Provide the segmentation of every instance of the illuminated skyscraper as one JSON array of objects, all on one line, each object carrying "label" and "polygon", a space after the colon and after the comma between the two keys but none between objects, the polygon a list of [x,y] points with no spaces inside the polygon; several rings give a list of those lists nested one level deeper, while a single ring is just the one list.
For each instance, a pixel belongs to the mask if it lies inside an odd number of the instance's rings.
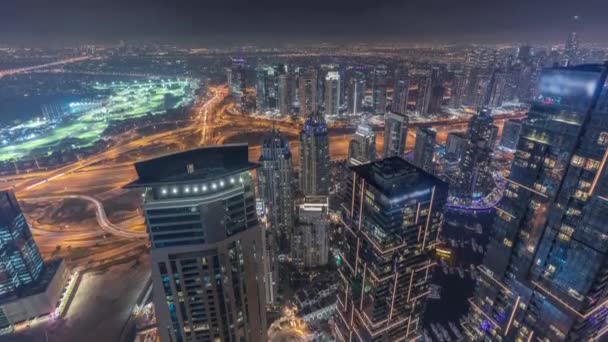
[{"label": "illuminated skyscraper", "polygon": [[452,83],[451,92],[450,107],[455,108],[459,108],[465,101],[466,92],[467,86],[467,78],[465,73],[461,70],[457,70],[454,74]]},{"label": "illuminated skyscraper", "polygon": [[294,218],[293,169],[291,155],[288,140],[277,131],[273,129],[273,131],[264,137],[261,145],[262,153],[259,161],[260,166],[257,170],[257,174],[259,193],[267,213],[268,220],[273,228],[280,232],[280,235],[288,236],[293,226]]},{"label": "illuminated skyscraper", "polygon": [[299,206],[298,211],[298,219],[294,231],[294,236],[291,249],[293,262],[299,267],[308,268],[317,267],[327,265],[329,256],[329,234],[328,197],[324,196],[310,196],[305,198],[304,203]]},{"label": "illuminated skyscraper", "polygon": [[343,224],[345,228],[343,247],[339,255],[341,277],[334,332],[337,341],[365,342],[370,341],[414,341],[420,338],[422,326],[421,317],[424,310],[434,263],[431,256],[438,241],[443,221],[443,207],[447,199],[448,188],[447,184],[417,168],[400,158],[393,157],[379,161],[351,167],[352,172],[346,190],[343,194]]},{"label": "illuminated skyscraper", "polygon": [[407,112],[407,105],[409,93],[409,80],[407,79],[396,80],[393,92],[392,103],[391,108],[393,112],[404,114]]},{"label": "illuminated skyscraper", "polygon": [[349,165],[358,165],[368,163],[376,159],[376,137],[371,126],[364,122],[358,125],[357,130],[352,139],[350,140],[348,158]]},{"label": "illuminated skyscraper", "polygon": [[365,78],[362,72],[355,71],[350,77],[347,88],[347,113],[351,115],[362,114],[362,104],[364,99],[366,86]]},{"label": "illuminated skyscraper", "polygon": [[258,165],[248,162],[248,145],[226,145],[192,150],[137,163],[135,166],[139,179],[127,186],[145,188],[144,213],[151,246],[152,278],[155,291],[154,300],[158,332],[162,342],[195,340],[216,341],[266,341],[265,286],[267,268],[264,236],[255,211],[255,197],[251,172]]},{"label": "illuminated skyscraper", "polygon": [[300,69],[298,80],[298,97],[300,108],[300,117],[306,117],[313,113],[317,111],[318,102],[317,101],[317,71],[314,69]]},{"label": "illuminated skyscraper", "polygon": [[52,260],[44,263],[33,238],[28,223],[20,208],[13,190],[1,190],[0,195],[0,331],[9,328],[17,323],[45,315],[54,313],[58,304],[67,275],[65,265],[61,260]]},{"label": "illuminated skyscraper", "polygon": [[300,190],[306,196],[325,196],[329,195],[330,169],[329,142],[327,128],[323,115],[315,112],[308,116],[300,133]]},{"label": "illuminated skyscraper", "polygon": [[427,127],[417,127],[416,132],[416,137],[414,151],[413,164],[421,168],[428,173],[433,174],[434,170],[434,166],[433,162],[436,140],[436,134],[437,134],[435,130]]},{"label": "illuminated skyscraper", "polygon": [[429,114],[429,107],[431,99],[432,91],[432,76],[430,70],[414,70],[411,75],[411,76],[417,87],[416,110],[419,115],[425,115]]},{"label": "illuminated skyscraper", "polygon": [[290,114],[291,110],[291,98],[292,96],[291,91],[291,87],[290,78],[288,73],[283,73],[278,76],[278,101],[279,113],[284,116]]},{"label": "illuminated skyscraper", "polygon": [[0,297],[17,295],[20,288],[36,282],[43,268],[43,262],[28,225],[13,192],[5,190],[0,192],[0,256]]},{"label": "illuminated skyscraper", "polygon": [[340,74],[335,71],[331,71],[327,73],[325,80],[325,100],[324,104],[325,112],[324,110],[325,115],[335,116],[339,115],[340,103]]},{"label": "illuminated skyscraper", "polygon": [[383,157],[386,158],[395,156],[402,157],[404,156],[406,143],[409,120],[405,114],[395,113],[390,112],[385,114],[384,142],[383,149]]},{"label": "illuminated skyscraper", "polygon": [[577,62],[578,54],[578,49],[579,45],[578,36],[576,32],[572,32],[568,35],[568,39],[566,40],[563,58],[563,65],[573,65]]},{"label": "illuminated skyscraper", "polygon": [[495,143],[497,136],[497,132],[498,128],[493,124],[493,119],[491,115],[491,110],[483,107],[471,120],[468,127],[467,134],[471,140],[478,140],[482,139],[488,141],[491,147]]},{"label": "illuminated skyscraper", "polygon": [[523,124],[504,197],[497,207],[497,214],[474,297],[470,300],[471,308],[467,321],[467,329],[473,339],[482,339],[560,341],[601,341],[605,339],[608,310],[607,278],[608,226],[608,177],[606,171],[606,161],[608,157],[608,123],[605,119],[608,114],[608,65],[584,65],[571,68],[554,68],[543,71],[540,79],[538,93]]},{"label": "illuminated skyscraper", "polygon": [[373,72],[372,95],[372,103],[373,109],[375,114],[382,114],[386,113],[387,87],[387,70],[385,65],[380,65],[375,68]]},{"label": "illuminated skyscraper", "polygon": [[259,113],[263,113],[276,107],[276,81],[274,68],[266,66],[256,68],[256,81],[255,85],[256,93],[256,111]]}]

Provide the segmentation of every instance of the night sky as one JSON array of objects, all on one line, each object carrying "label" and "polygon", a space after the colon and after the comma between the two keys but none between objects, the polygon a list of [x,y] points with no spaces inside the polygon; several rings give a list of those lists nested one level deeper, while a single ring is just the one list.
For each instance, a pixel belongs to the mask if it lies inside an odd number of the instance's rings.
[{"label": "night sky", "polygon": [[[192,44],[218,44],[231,45],[246,42],[269,44],[292,42],[315,42],[392,41],[420,43],[447,42],[561,42],[575,24],[583,41],[608,43],[608,0],[353,0],[89,0],[1,0],[0,5],[0,43],[57,43],[73,41],[112,42],[117,40],[173,42]],[[575,23],[573,18],[576,14],[581,18]]]}]

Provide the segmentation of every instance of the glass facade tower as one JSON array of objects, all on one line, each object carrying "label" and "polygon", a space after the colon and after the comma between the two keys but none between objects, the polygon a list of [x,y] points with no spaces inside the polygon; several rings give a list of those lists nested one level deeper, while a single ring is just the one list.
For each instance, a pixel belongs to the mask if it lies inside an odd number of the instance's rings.
[{"label": "glass facade tower", "polygon": [[608,313],[608,242],[608,179],[605,168],[608,155],[608,98],[606,80],[608,69],[606,65],[584,65],[579,67],[546,69],[541,75],[537,93],[527,118],[523,123],[504,197],[496,209],[497,214],[475,295],[471,300],[471,309],[465,325],[470,338],[478,340],[565,341],[601,340],[607,336],[606,320]]}]

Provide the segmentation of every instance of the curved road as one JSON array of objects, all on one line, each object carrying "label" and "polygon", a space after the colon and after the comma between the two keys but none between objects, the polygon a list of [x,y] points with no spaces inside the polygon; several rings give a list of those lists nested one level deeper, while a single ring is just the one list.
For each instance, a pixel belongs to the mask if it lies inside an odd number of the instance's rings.
[{"label": "curved road", "polygon": [[[148,236],[146,232],[135,232],[123,229],[109,221],[102,203],[100,201],[93,197],[85,195],[66,195],[64,196],[53,196],[47,197],[27,198],[21,200],[28,201],[37,201],[57,199],[63,199],[67,198],[84,200],[93,203],[96,209],[96,215],[98,223],[104,232],[110,233],[110,234],[126,238],[145,238]],[[34,231],[45,235],[56,234],[69,234],[73,237],[74,232],[52,232],[36,230]],[[100,232],[88,232],[80,234],[90,234],[96,236],[100,235]]]}]

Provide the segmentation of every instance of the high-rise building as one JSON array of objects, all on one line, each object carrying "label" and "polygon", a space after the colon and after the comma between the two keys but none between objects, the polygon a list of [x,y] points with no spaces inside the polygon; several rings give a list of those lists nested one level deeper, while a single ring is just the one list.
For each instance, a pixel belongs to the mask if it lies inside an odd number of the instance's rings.
[{"label": "high-rise building", "polygon": [[517,146],[522,125],[522,122],[518,120],[508,120],[504,122],[501,140],[499,145],[510,150],[515,150]]},{"label": "high-rise building", "polygon": [[427,70],[419,70],[421,69],[412,71],[411,77],[417,86],[416,109],[419,115],[425,115],[429,114],[429,107],[431,99],[433,82],[432,81],[432,75],[431,71]]},{"label": "high-rise building", "polygon": [[563,58],[563,65],[567,66],[569,65],[573,65],[577,62],[578,54],[579,43],[578,36],[576,32],[571,32],[568,36],[567,40],[566,40]]},{"label": "high-rise building", "polygon": [[329,143],[327,127],[323,115],[317,112],[309,114],[300,133],[300,172],[299,176],[300,182],[300,190],[306,196],[325,196],[329,195],[330,169]]},{"label": "high-rise building", "polygon": [[277,130],[273,129],[270,133],[263,138],[261,145],[260,167],[256,171],[258,183],[258,192],[263,203],[263,207],[266,213],[267,228],[265,232],[268,270],[266,284],[266,301],[270,304],[275,304],[278,293],[279,271],[279,264],[278,255],[286,253],[289,249],[293,233],[294,221],[294,198],[293,187],[294,183],[292,159],[288,140]]},{"label": "high-rise building", "polygon": [[304,203],[299,206],[297,223],[294,230],[294,236],[291,250],[293,262],[299,267],[310,268],[327,265],[329,257],[329,234],[328,197],[324,196],[309,196],[305,198]]},{"label": "high-rise building", "polygon": [[495,71],[491,79],[486,95],[486,102],[483,104],[489,108],[496,108],[501,107],[505,100],[507,87],[507,77],[505,73],[500,71]]},{"label": "high-rise building", "polygon": [[376,137],[371,126],[364,122],[358,125],[357,130],[350,141],[349,146],[348,159],[349,165],[358,165],[368,163],[376,159]]},{"label": "high-rise building", "polygon": [[389,112],[385,114],[384,140],[383,151],[383,158],[393,157],[394,156],[403,157],[405,153],[405,149],[406,143],[409,120],[405,114]]},{"label": "high-rise building", "polygon": [[255,197],[252,172],[258,165],[248,162],[248,145],[226,145],[192,150],[137,163],[135,167],[139,178],[127,187],[145,188],[144,213],[151,246],[152,274],[155,308],[158,331],[161,341],[205,340],[210,341],[266,341],[265,286],[267,268],[264,234],[256,214]]},{"label": "high-rise building", "polygon": [[279,113],[283,116],[287,115],[291,113],[291,108],[292,100],[291,102],[292,95],[290,78],[288,73],[283,73],[278,75],[278,101]]},{"label": "high-rise building", "polygon": [[458,174],[456,178],[456,183],[452,185],[453,192],[462,198],[466,198],[479,199],[489,194],[492,190],[494,186],[494,182],[492,176],[491,164],[492,160],[492,149],[488,141],[483,139],[470,139],[467,144],[459,164]]},{"label": "high-rise building", "polygon": [[235,97],[240,99],[241,95],[242,96],[246,86],[246,82],[245,67],[246,63],[244,59],[233,58],[231,61],[231,66],[227,70],[227,78],[230,94]]},{"label": "high-rise building", "polygon": [[276,77],[274,68],[266,66],[256,68],[256,81],[255,85],[256,93],[256,112],[262,113],[276,108]]},{"label": "high-rise building", "polygon": [[454,74],[452,82],[451,91],[450,106],[453,108],[459,108],[465,101],[466,92],[467,86],[467,78],[465,73],[461,70],[456,70]]},{"label": "high-rise building", "polygon": [[432,114],[440,114],[442,110],[441,108],[443,104],[443,99],[445,92],[445,88],[443,85],[439,84],[432,87],[431,91],[431,95],[429,103],[428,112]]},{"label": "high-rise building", "polygon": [[317,111],[318,102],[317,101],[317,70],[310,68],[312,69],[300,69],[299,73],[298,82],[298,97],[300,109],[300,116],[304,118]]},{"label": "high-rise building", "polygon": [[461,158],[468,144],[468,138],[465,133],[457,132],[452,132],[448,134],[446,145],[446,159],[449,161],[459,161]]},{"label": "high-rise building", "polygon": [[606,290],[608,225],[604,224],[608,218],[608,178],[606,172],[606,161],[608,157],[608,122],[604,119],[608,113],[608,65],[583,65],[579,67],[546,69],[542,72],[536,97],[523,124],[504,196],[499,205],[474,297],[470,299],[471,307],[465,323],[472,339],[482,339],[560,341],[605,341],[608,296]]},{"label": "high-rise building", "polygon": [[278,130],[274,130],[263,138],[261,146],[260,167],[256,170],[257,176],[259,193],[265,209],[267,217],[271,227],[287,240],[293,227],[294,219],[293,169],[291,154],[288,141]]},{"label": "high-rise building", "polygon": [[434,172],[434,163],[433,165],[435,147],[436,141],[436,132],[434,129],[427,127],[417,127],[416,132],[416,137],[414,151],[413,164],[421,168],[428,173],[433,174]]},{"label": "high-rise building", "polygon": [[0,261],[0,297],[17,294],[20,288],[24,287],[37,281],[40,275],[44,265],[38,249],[35,243],[26,220],[12,191],[6,190],[0,192],[0,236],[2,257]]},{"label": "high-rise building", "polygon": [[339,115],[340,105],[340,89],[341,85],[339,72],[335,71],[331,71],[327,73],[325,80],[325,104],[324,110],[325,115],[334,116]]},{"label": "high-rise building", "polygon": [[338,341],[412,341],[420,338],[422,327],[421,317],[429,291],[429,284],[434,263],[431,256],[438,241],[443,219],[443,207],[447,199],[448,185],[396,156],[386,159],[352,167],[347,188],[343,195],[344,202],[343,221],[345,229],[343,246],[339,255],[341,280],[338,296],[336,324],[333,332]]},{"label": "high-rise building", "polygon": [[347,95],[347,114],[354,115],[362,113],[362,104],[364,99],[366,86],[365,78],[363,73],[359,72],[354,72],[350,77],[348,84]]},{"label": "high-rise building", "polygon": [[409,92],[409,79],[400,79],[395,82],[392,99],[391,110],[393,112],[404,114],[407,112],[407,107]]},{"label": "high-rise building", "polygon": [[9,329],[17,323],[55,312],[67,277],[65,264],[60,260],[54,260],[44,263],[31,233],[30,228],[20,208],[13,190],[0,190],[0,330]]},{"label": "high-rise building", "polygon": [[483,108],[470,120],[467,132],[470,140],[480,140],[480,139],[488,141],[490,147],[494,145],[497,137],[497,127],[493,123],[493,119],[491,115],[491,111],[487,108]]},{"label": "high-rise building", "polygon": [[375,68],[373,72],[372,85],[372,104],[374,113],[379,115],[386,113],[387,87],[387,70],[385,65],[380,65]]}]

